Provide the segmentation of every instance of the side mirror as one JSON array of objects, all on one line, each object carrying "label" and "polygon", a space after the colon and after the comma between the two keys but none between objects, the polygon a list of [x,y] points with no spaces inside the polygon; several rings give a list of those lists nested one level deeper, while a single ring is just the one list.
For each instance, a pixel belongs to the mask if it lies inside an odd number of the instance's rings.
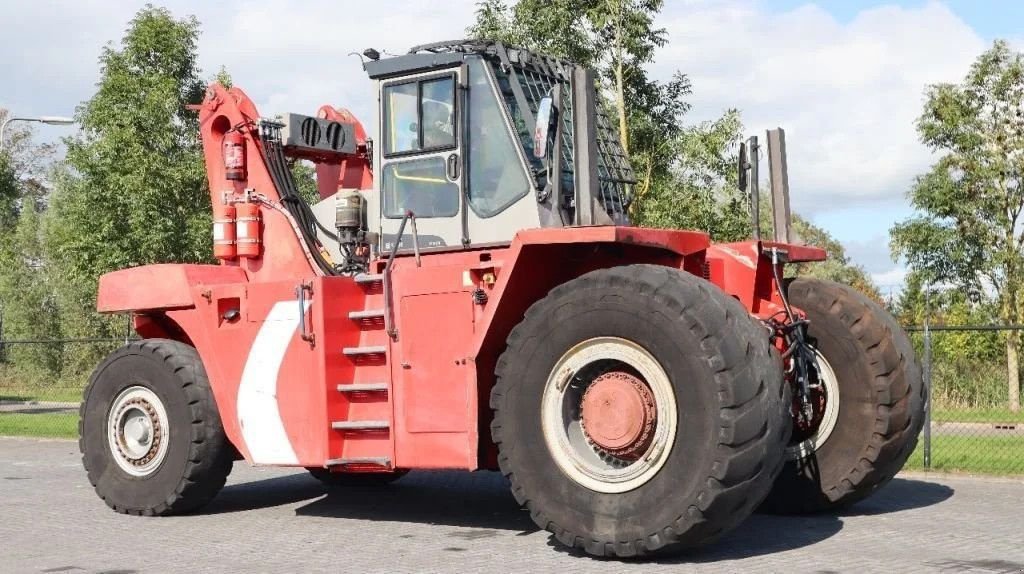
[{"label": "side mirror", "polygon": [[553,100],[551,96],[544,96],[539,103],[534,134],[534,143],[533,156],[539,159],[546,158],[550,131],[553,123],[553,116],[552,112],[553,104]]},{"label": "side mirror", "polygon": [[749,164],[746,143],[741,143],[739,148],[738,163],[738,188],[742,191],[746,192],[748,189],[748,171],[750,166]]}]

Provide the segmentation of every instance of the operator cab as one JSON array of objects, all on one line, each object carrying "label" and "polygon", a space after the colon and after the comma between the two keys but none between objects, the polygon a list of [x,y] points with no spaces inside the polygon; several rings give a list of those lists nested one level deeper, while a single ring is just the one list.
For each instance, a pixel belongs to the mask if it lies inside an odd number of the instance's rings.
[{"label": "operator cab", "polygon": [[[408,54],[365,62],[364,67],[375,85],[378,103],[378,138],[373,152],[374,189],[367,220],[369,230],[379,232],[379,253],[413,248],[409,227],[399,236],[407,213],[415,214],[417,247],[421,250],[443,250],[508,243],[520,229],[555,226],[627,224],[625,212],[634,177],[610,122],[598,104],[592,71],[495,42],[470,40],[414,47]],[[546,154],[535,154],[534,129],[538,109],[545,98],[554,99],[551,140]]]}]

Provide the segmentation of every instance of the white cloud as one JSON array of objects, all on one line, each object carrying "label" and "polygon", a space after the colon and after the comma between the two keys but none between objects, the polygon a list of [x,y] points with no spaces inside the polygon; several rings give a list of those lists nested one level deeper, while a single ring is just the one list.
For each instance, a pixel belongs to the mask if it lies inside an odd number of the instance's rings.
[{"label": "white cloud", "polygon": [[[794,209],[811,218],[852,208],[873,214],[873,235],[885,227],[878,220],[892,221],[889,206],[899,203],[913,175],[922,172],[933,159],[917,141],[912,123],[920,111],[926,84],[959,80],[986,42],[944,5],[934,2],[907,8],[886,6],[865,10],[843,24],[812,3],[788,12],[773,11],[758,0],[672,0],[657,21],[669,31],[670,45],[659,52],[653,75],[667,79],[677,68],[691,75],[695,91],[691,121],[716,117],[724,108],[740,108],[750,135],[781,125],[787,130]],[[348,107],[372,130],[372,88],[353,53],[371,47],[399,54],[415,44],[461,37],[473,18],[475,0],[440,2],[393,0],[374,2],[323,0],[228,0],[216,2],[161,0],[178,16],[194,14],[201,20],[200,63],[209,76],[223,64],[266,115],[289,111],[312,113],[323,103]],[[145,0],[0,0],[4,23],[0,49],[0,105],[24,114],[65,114],[90,96],[100,73],[97,60],[105,43],[118,42],[127,24]],[[879,282],[887,285],[903,277],[882,249],[864,251],[854,259],[876,274]],[[67,134],[66,128],[40,128],[43,140]],[[840,238],[860,237],[853,222]]]},{"label": "white cloud", "polygon": [[741,109],[749,134],[762,134],[766,128],[781,126],[786,129],[792,194],[795,208],[805,214],[902,196],[912,178],[932,162],[929,152],[919,144],[912,124],[920,111],[926,84],[960,80],[975,57],[985,48],[985,42],[949,9],[935,2],[912,8],[885,6],[862,11],[849,23],[840,23],[812,3],[789,12],[773,13],[753,0],[734,2],[686,1],[672,4],[661,23],[668,29],[671,44],[659,53],[655,73],[664,78],[677,68],[689,74],[694,83],[694,118],[707,119],[732,106]]},{"label": "white cloud", "polygon": [[[208,77],[223,65],[266,115],[289,111],[313,113],[322,103],[350,107],[366,124],[372,124],[372,88],[356,57],[348,54],[370,47],[399,54],[416,44],[463,37],[474,16],[474,0],[428,3],[416,0],[372,2],[317,0],[234,0],[215,2],[168,0],[157,3],[167,7],[179,18],[193,13],[201,21],[200,64]],[[105,44],[119,41],[129,21],[146,2],[139,0],[81,0],[75,3],[58,0],[0,0],[0,13],[4,13],[4,29],[0,43],[0,106],[31,114],[66,113],[90,97],[100,73],[98,59]]]},{"label": "white cloud", "polygon": [[885,293],[892,291],[898,291],[905,281],[909,270],[901,266],[895,267],[887,271],[878,273],[873,273],[870,275],[875,284]]}]

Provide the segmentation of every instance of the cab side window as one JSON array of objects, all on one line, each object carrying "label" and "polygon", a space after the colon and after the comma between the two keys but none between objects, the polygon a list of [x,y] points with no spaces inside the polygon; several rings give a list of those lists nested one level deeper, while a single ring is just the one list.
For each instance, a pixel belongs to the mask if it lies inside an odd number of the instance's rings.
[{"label": "cab side window", "polygon": [[384,151],[385,157],[407,154],[424,153],[454,148],[456,144],[455,99],[455,80],[453,75],[386,85],[383,91],[384,123]]},{"label": "cab side window", "polygon": [[470,205],[479,216],[485,218],[494,216],[526,195],[532,189],[530,180],[520,161],[516,147],[517,143],[506,126],[505,114],[490,84],[484,63],[478,57],[469,61],[470,88],[469,93],[469,133],[468,137],[469,177],[468,193]]},{"label": "cab side window", "polygon": [[459,208],[459,185],[446,179],[446,160],[436,156],[389,163],[383,167],[381,191],[384,197],[384,216],[390,218],[402,218],[406,211],[412,211],[418,218],[449,217],[457,215]]}]

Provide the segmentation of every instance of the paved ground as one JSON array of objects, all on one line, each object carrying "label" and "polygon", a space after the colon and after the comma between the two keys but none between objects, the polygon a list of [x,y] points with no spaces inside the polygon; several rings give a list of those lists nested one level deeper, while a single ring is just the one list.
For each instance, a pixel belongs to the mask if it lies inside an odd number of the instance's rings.
[{"label": "paved ground", "polygon": [[596,560],[572,555],[553,545],[548,534],[536,529],[524,511],[518,510],[501,477],[493,473],[412,473],[384,490],[352,489],[325,493],[318,483],[302,473],[237,465],[227,487],[201,515],[167,518],[139,518],[114,514],[94,495],[80,466],[75,442],[0,438],[0,573],[325,572],[527,572],[533,574],[552,572],[775,572],[800,573],[925,572],[1021,574],[1024,570],[1024,533],[1020,516],[1024,510],[1024,481],[969,478],[900,477],[871,499],[841,515],[794,518],[756,516],[713,548],[680,559],[643,564]]}]

